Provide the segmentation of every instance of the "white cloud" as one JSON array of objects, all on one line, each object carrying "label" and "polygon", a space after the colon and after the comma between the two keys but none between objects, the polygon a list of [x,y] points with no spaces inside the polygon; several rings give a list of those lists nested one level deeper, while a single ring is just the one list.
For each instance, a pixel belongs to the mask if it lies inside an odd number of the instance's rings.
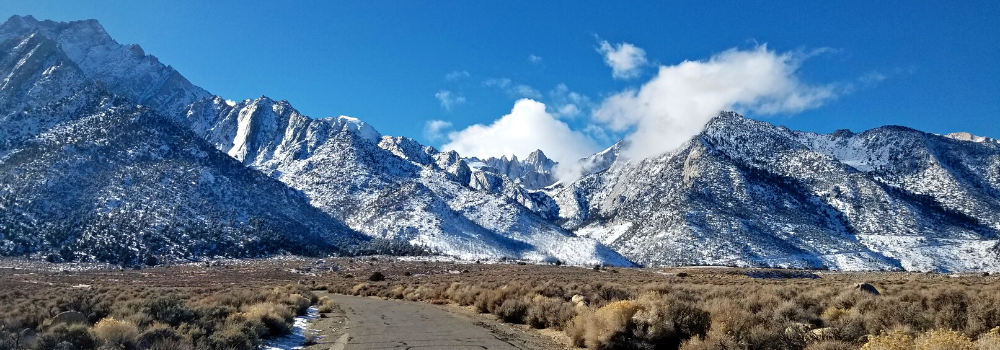
[{"label": "white cloud", "polygon": [[521,97],[536,99],[540,99],[542,94],[530,86],[521,84],[513,87],[513,93]]},{"label": "white cloud", "polygon": [[424,137],[428,140],[433,141],[438,141],[444,139],[443,131],[450,129],[453,125],[452,123],[447,121],[441,120],[429,120],[425,122],[423,133]]},{"label": "white cloud", "polygon": [[566,84],[559,84],[549,93],[551,112],[562,118],[573,118],[581,114],[584,108],[589,108],[593,105],[589,97],[570,90]]},{"label": "white cloud", "polygon": [[454,150],[463,156],[494,157],[515,155],[521,158],[540,148],[548,157],[562,164],[575,164],[577,160],[590,155],[601,149],[590,137],[574,130],[551,114],[547,112],[545,104],[529,99],[521,99],[515,103],[510,113],[488,125],[477,124],[460,131],[448,133],[449,142],[442,147],[443,150]]},{"label": "white cloud", "polygon": [[507,78],[494,78],[483,81],[483,85],[489,87],[496,87],[502,89],[508,88],[512,84],[512,80]]},{"label": "white cloud", "polygon": [[539,99],[543,96],[539,91],[527,85],[521,84],[515,84],[511,79],[505,78],[501,78],[497,79],[489,79],[483,82],[483,85],[487,87],[494,87],[499,89],[511,97],[516,98],[522,98]]},{"label": "white cloud", "polygon": [[468,71],[454,71],[445,75],[444,78],[449,81],[457,81],[462,79],[467,78],[471,75]]},{"label": "white cloud", "polygon": [[456,105],[460,104],[465,103],[466,99],[460,96],[454,96],[451,91],[446,90],[442,90],[437,93],[434,96],[439,100],[442,107],[449,111]]},{"label": "white cloud", "polygon": [[613,45],[603,39],[599,44],[597,51],[603,55],[605,63],[612,68],[612,76],[617,79],[631,79],[639,76],[642,68],[648,64],[644,50],[630,43],[620,43]]},{"label": "white cloud", "polygon": [[858,81],[865,86],[870,87],[874,86],[888,78],[887,76],[881,73],[876,71],[872,71],[865,74],[858,78]]},{"label": "white cloud", "polygon": [[528,56],[528,60],[530,63],[537,64],[542,62],[543,58],[539,56],[532,54],[531,54]]},{"label": "white cloud", "polygon": [[749,50],[731,49],[715,55],[704,61],[686,61],[676,65],[659,67],[657,75],[638,89],[630,89],[606,98],[593,113],[593,119],[616,131],[633,131],[627,137],[631,142],[631,147],[625,151],[625,157],[641,159],[659,155],[674,149],[701,131],[707,122],[721,111],[734,109],[764,114],[795,113],[818,106],[836,97],[841,90],[837,85],[808,85],[799,80],[796,73],[801,63],[809,55],[798,53],[775,53],[763,45]]}]

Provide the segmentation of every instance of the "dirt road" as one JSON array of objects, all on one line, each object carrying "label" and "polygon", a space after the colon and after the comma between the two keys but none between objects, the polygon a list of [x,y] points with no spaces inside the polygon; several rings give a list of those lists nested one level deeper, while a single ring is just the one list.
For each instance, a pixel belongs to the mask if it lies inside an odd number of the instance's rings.
[{"label": "dirt road", "polygon": [[340,310],[323,319],[317,320],[312,327],[323,336],[319,343],[306,349],[350,350],[357,349],[486,349],[490,350],[509,349],[561,349],[565,348],[549,338],[513,325],[498,322],[485,315],[477,315],[452,307],[444,307],[424,303],[316,293],[322,296],[327,295],[336,302]]}]

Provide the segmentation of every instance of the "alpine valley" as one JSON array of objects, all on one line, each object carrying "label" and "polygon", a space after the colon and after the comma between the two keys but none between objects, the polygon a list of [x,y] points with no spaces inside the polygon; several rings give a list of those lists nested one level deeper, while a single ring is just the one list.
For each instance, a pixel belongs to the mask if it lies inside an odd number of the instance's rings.
[{"label": "alpine valley", "polygon": [[647,159],[624,159],[627,140],[579,162],[585,174],[573,182],[558,182],[558,165],[538,150],[526,158],[464,158],[455,152],[442,152],[405,137],[383,135],[363,121],[350,117],[312,118],[300,114],[290,103],[264,97],[234,102],[200,88],[137,46],[117,44],[96,21],[56,22],[14,16],[0,27],[0,254],[128,264],[160,259],[195,259],[214,256],[251,257],[286,253],[312,255],[347,253],[378,242],[401,242],[433,252],[470,260],[508,258],[542,262],[635,266],[709,265],[866,270],[1000,271],[1000,142],[966,133],[941,136],[892,125],[856,134],[845,130],[826,135],[794,131],[726,112],[711,120],[702,132],[674,151]]}]

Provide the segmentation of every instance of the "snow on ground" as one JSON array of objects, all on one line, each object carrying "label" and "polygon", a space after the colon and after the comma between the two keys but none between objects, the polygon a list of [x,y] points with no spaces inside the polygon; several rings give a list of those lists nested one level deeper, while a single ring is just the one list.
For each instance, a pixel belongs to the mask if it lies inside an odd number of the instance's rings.
[{"label": "snow on ground", "polygon": [[262,348],[264,350],[281,350],[300,349],[304,348],[305,338],[307,332],[311,332],[315,335],[315,330],[308,329],[309,323],[319,317],[319,313],[317,308],[314,306],[309,308],[306,315],[295,317],[292,332],[285,336],[269,340],[265,344]]}]

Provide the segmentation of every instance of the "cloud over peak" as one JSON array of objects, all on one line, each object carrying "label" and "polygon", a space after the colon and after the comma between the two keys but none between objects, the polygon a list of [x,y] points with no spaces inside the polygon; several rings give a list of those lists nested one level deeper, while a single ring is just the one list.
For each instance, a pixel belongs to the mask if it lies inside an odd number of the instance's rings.
[{"label": "cloud over peak", "polygon": [[762,114],[795,113],[817,107],[839,95],[838,85],[811,85],[801,82],[796,74],[801,62],[810,55],[799,53],[777,53],[762,45],[748,50],[730,49],[701,61],[685,61],[675,65],[659,67],[657,74],[639,88],[626,90],[606,98],[594,112],[593,119],[616,131],[633,130],[628,137],[632,144],[624,155],[634,159],[643,159],[671,151],[698,133],[710,119],[723,110],[737,110]]},{"label": "cloud over peak", "polygon": [[582,133],[573,130],[566,124],[547,112],[545,104],[529,99],[521,99],[515,103],[510,113],[496,120],[490,125],[477,124],[460,131],[448,133],[449,142],[442,146],[442,150],[454,150],[466,157],[494,157],[516,155],[522,158],[539,148],[553,160],[562,163],[573,163],[601,149],[591,138]]}]

